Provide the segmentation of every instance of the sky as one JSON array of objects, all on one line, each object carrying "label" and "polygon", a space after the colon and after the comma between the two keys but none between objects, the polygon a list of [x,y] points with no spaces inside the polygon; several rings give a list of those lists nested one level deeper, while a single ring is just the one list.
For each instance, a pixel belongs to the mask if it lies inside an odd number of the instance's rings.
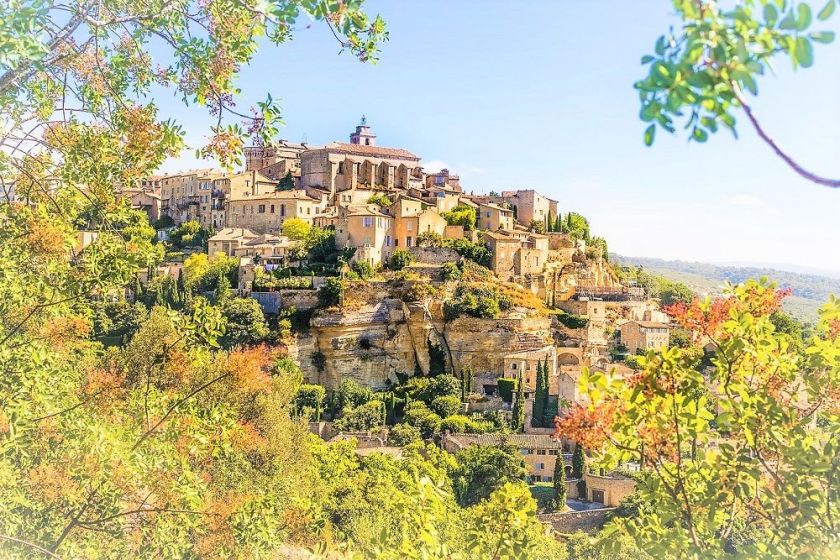
[{"label": "sky", "polygon": [[[840,272],[840,191],[806,182],[785,165],[741,118],[737,141],[728,131],[714,135],[706,145],[687,141],[685,135],[668,136],[659,130],[653,148],[643,145],[638,96],[631,85],[644,74],[640,56],[651,52],[656,38],[676,22],[670,0],[566,0],[515,2],[497,1],[367,0],[368,12],[383,15],[391,35],[376,65],[364,64],[340,50],[324,25],[302,22],[292,42],[262,50],[240,76],[242,110],[269,93],[281,102],[285,123],[281,138],[317,144],[346,140],[364,113],[380,145],[405,148],[422,157],[427,172],[443,166],[459,174],[466,192],[532,188],[558,201],[561,212],[577,211],[589,218],[593,234],[606,237],[611,251],[626,255],[722,263],[765,263],[785,268],[806,267]],[[788,61],[780,60],[775,74],[762,77],[752,107],[767,131],[805,166],[821,175],[840,176],[840,45],[817,45],[814,68],[793,72]],[[186,108],[175,98],[156,99],[163,115],[172,115],[188,130],[187,141],[194,147],[205,141],[211,121],[200,108]],[[167,161],[164,172],[201,166],[188,150],[180,159]]]}]

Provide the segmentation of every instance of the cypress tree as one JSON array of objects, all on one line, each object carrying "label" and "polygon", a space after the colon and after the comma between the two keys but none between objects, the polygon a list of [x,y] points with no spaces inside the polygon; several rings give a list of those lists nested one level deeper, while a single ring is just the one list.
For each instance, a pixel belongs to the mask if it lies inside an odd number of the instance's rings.
[{"label": "cypress tree", "polygon": [[130,287],[132,294],[134,302],[141,301],[142,295],[142,285],[140,281],[138,276],[135,274],[131,288]]},{"label": "cypress tree", "polygon": [[550,386],[549,369],[548,356],[546,355],[543,365],[543,378],[544,376],[543,385],[544,389],[543,396],[543,417],[541,419],[545,425],[544,419],[545,415],[549,413],[549,392]]},{"label": "cypress tree", "polygon": [[561,449],[558,453],[555,464],[553,479],[554,493],[554,500],[555,510],[559,511],[563,511],[565,507],[567,492],[565,473],[565,466],[563,452]]},{"label": "cypress tree", "polygon": [[556,232],[562,232],[563,230],[561,214],[559,212],[555,219],[554,230]]},{"label": "cypress tree", "polygon": [[547,217],[547,223],[546,232],[552,232],[554,229],[555,221],[554,223],[554,218],[552,215],[551,211],[549,211]]},{"label": "cypress tree", "polygon": [[186,295],[187,290],[186,289],[183,269],[182,267],[179,271],[177,282],[177,288],[181,299],[184,300]]},{"label": "cypress tree", "polygon": [[582,479],[585,471],[585,456],[583,448],[579,443],[576,443],[572,458],[572,474],[573,478]]},{"label": "cypress tree", "polygon": [[517,385],[517,391],[512,413],[512,428],[517,432],[522,432],[524,428],[524,422],[525,416],[524,409],[525,405],[524,392],[524,384],[520,373]]},{"label": "cypress tree", "polygon": [[546,390],[544,383],[542,362],[538,361],[537,366],[537,370],[536,385],[534,401],[532,421],[532,426],[537,427],[542,427],[544,412],[544,403],[543,394]]}]

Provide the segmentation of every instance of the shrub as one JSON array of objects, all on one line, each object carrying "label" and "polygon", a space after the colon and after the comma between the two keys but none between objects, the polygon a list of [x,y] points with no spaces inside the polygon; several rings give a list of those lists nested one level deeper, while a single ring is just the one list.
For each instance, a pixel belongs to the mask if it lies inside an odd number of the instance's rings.
[{"label": "shrub", "polygon": [[393,202],[388,196],[383,193],[376,193],[369,198],[367,202],[369,204],[376,204],[382,206],[389,206],[393,204]]},{"label": "shrub", "polygon": [[440,431],[441,417],[433,412],[429,412],[428,414],[417,419],[415,425],[419,430],[422,436],[427,439],[430,438]]},{"label": "shrub", "polygon": [[405,446],[422,439],[422,435],[418,427],[404,423],[395,425],[390,431],[388,438],[389,444],[397,446]]},{"label": "shrub", "polygon": [[449,431],[451,433],[466,433],[466,426],[469,420],[466,416],[460,415],[450,415],[442,420],[439,427],[440,431],[443,432]]},{"label": "shrub", "polygon": [[460,284],[451,298],[444,303],[444,315],[447,320],[451,320],[463,315],[481,318],[497,318],[501,311],[509,309],[512,304],[510,297],[500,292],[495,286],[478,283]]},{"label": "shrub", "polygon": [[389,269],[397,271],[401,270],[412,263],[415,259],[411,253],[405,249],[396,249],[391,255],[388,262]]},{"label": "shrub", "polygon": [[589,321],[587,317],[566,312],[562,312],[557,315],[558,320],[565,326],[570,329],[578,329],[585,328],[588,324]]},{"label": "shrub", "polygon": [[339,304],[344,291],[344,286],[340,278],[328,278],[324,286],[319,291],[319,302],[326,307],[335,306]]},{"label": "shrub", "polygon": [[462,270],[456,263],[452,262],[445,262],[442,266],[441,272],[442,276],[445,281],[456,280],[460,279],[462,275]]},{"label": "shrub", "polygon": [[492,253],[487,247],[479,243],[475,243],[464,238],[448,240],[444,242],[443,246],[449,247],[455,250],[460,255],[484,267],[490,267],[492,260]]},{"label": "shrub", "polygon": [[384,423],[385,408],[383,403],[378,400],[372,400],[358,406],[344,409],[342,416],[333,425],[334,429],[341,432],[356,431],[369,431],[381,427]]},{"label": "shrub", "polygon": [[442,236],[436,232],[432,231],[421,232],[417,237],[417,245],[421,247],[427,248],[442,247],[445,242]]},{"label": "shrub", "polygon": [[228,348],[243,344],[255,344],[264,340],[269,334],[269,330],[259,302],[251,298],[238,298],[224,299],[221,309],[222,313],[226,320],[226,329],[221,341],[223,347]]},{"label": "shrub", "polygon": [[462,404],[459,398],[454,396],[439,396],[432,400],[430,406],[432,411],[445,418],[459,413],[463,409]]},{"label": "shrub", "polygon": [[374,267],[367,261],[356,261],[352,264],[352,268],[354,272],[356,272],[361,279],[368,279],[374,276],[375,272]]},{"label": "shrub", "polygon": [[586,481],[582,478],[576,483],[578,494],[578,499],[588,501]]},{"label": "shrub", "polygon": [[497,381],[498,392],[503,401],[508,403],[512,402],[513,394],[516,390],[517,386],[517,379],[513,378],[499,378]]},{"label": "shrub", "polygon": [[337,405],[340,410],[347,408],[354,408],[372,401],[374,397],[372,390],[351,379],[345,379],[339,387],[337,397]]},{"label": "shrub", "polygon": [[459,225],[463,226],[465,230],[469,231],[474,229],[477,220],[476,209],[463,204],[459,204],[449,212],[444,212],[441,216],[446,220],[448,225]]},{"label": "shrub", "polygon": [[309,409],[311,414],[310,418],[315,421],[319,422],[326,394],[324,387],[317,385],[303,384],[298,389],[295,396],[295,405],[299,415],[305,410]]},{"label": "shrub", "polygon": [[442,374],[432,378],[428,385],[418,395],[421,400],[428,404],[432,403],[437,398],[443,396],[449,396],[459,398],[461,393],[461,381],[454,376],[446,374]]}]

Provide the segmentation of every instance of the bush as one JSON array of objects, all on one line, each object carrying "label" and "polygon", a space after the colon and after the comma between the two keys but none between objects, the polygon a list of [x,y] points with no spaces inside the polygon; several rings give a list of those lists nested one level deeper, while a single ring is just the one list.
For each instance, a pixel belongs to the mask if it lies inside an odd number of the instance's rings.
[{"label": "bush", "polygon": [[173,246],[178,248],[193,247],[200,247],[206,244],[210,236],[209,230],[202,228],[199,222],[192,220],[183,223],[172,230],[169,235],[169,241]]},{"label": "bush", "polygon": [[381,427],[384,423],[385,408],[383,403],[378,400],[372,400],[358,406],[344,409],[342,416],[333,424],[333,428],[340,432],[363,431],[369,431]]},{"label": "bush", "polygon": [[559,321],[565,326],[570,329],[578,329],[585,328],[588,324],[589,321],[587,317],[565,312],[560,312],[557,316]]},{"label": "bush", "polygon": [[466,433],[466,426],[470,419],[465,416],[461,415],[450,415],[441,421],[439,428],[441,432],[460,433]]},{"label": "bush", "polygon": [[511,378],[497,378],[497,384],[499,396],[503,399],[504,402],[508,403],[512,402],[513,395],[517,388],[517,379]]},{"label": "bush", "polygon": [[419,428],[405,423],[395,425],[390,431],[388,438],[389,444],[397,446],[405,446],[415,442],[421,440],[422,436]]},{"label": "bush", "polygon": [[492,260],[492,253],[487,247],[479,243],[472,242],[464,238],[448,240],[444,242],[443,246],[449,247],[455,250],[460,255],[484,267],[490,268]]},{"label": "bush", "polygon": [[444,315],[447,320],[451,320],[463,315],[481,318],[497,318],[501,311],[510,309],[512,303],[510,297],[500,292],[495,286],[478,283],[460,284],[451,298],[444,303]]},{"label": "bush", "polygon": [[299,413],[307,408],[314,411],[323,406],[326,394],[325,388],[319,385],[303,384],[298,389],[295,396],[295,404]]},{"label": "bush", "polygon": [[449,396],[459,398],[461,393],[461,381],[452,375],[444,374],[432,378],[428,385],[418,395],[421,400],[430,405],[436,398]]},{"label": "bush", "polygon": [[578,495],[578,499],[585,501],[588,501],[586,481],[582,478],[576,484]]},{"label": "bush", "polygon": [[243,344],[247,345],[256,344],[264,340],[269,334],[269,330],[259,302],[251,298],[236,298],[225,299],[221,307],[222,314],[226,320],[226,329],[221,341],[222,347],[229,348]]},{"label": "bush", "polygon": [[382,206],[389,206],[393,204],[393,201],[386,195],[382,193],[376,193],[369,198],[367,202],[369,204],[376,204]]},{"label": "bush", "polygon": [[343,381],[339,387],[337,397],[337,403],[339,410],[358,407],[371,401],[375,398],[371,389],[361,385],[352,379],[348,379]]},{"label": "bush", "polygon": [[464,227],[464,230],[469,231],[475,229],[476,219],[477,221],[476,209],[463,204],[459,204],[449,212],[446,212],[441,215],[446,220],[448,225],[460,225]]},{"label": "bush", "polygon": [[442,276],[445,281],[456,280],[460,279],[462,275],[462,270],[456,263],[452,262],[445,262],[442,266],[442,271],[441,269]]},{"label": "bush", "polygon": [[344,286],[340,278],[328,278],[324,286],[319,291],[319,301],[324,307],[329,307],[338,305],[344,292]]},{"label": "bush", "polygon": [[440,416],[445,418],[457,414],[462,411],[463,407],[459,398],[454,396],[440,396],[433,399],[430,405],[431,410],[438,414]]},{"label": "bush", "polygon": [[412,263],[415,259],[411,253],[405,249],[396,249],[391,255],[388,262],[389,269],[397,271],[401,270]]},{"label": "bush", "polygon": [[441,417],[433,412],[429,412],[428,414],[417,419],[415,425],[419,430],[422,436],[426,439],[430,438],[440,431]]},{"label": "bush", "polygon": [[375,272],[374,267],[367,261],[355,261],[352,265],[353,272],[356,272],[361,279],[368,279],[374,276]]}]

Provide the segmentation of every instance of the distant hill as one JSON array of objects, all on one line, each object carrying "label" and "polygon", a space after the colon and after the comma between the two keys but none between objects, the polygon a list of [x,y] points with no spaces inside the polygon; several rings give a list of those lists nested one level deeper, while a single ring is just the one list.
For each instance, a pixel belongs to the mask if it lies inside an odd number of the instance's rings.
[{"label": "distant hill", "polygon": [[800,320],[813,323],[817,318],[817,310],[827,299],[831,293],[840,295],[840,278],[812,274],[791,272],[777,269],[745,266],[722,266],[706,263],[681,261],[642,257],[633,257],[611,254],[611,259],[625,266],[641,266],[652,273],[659,274],[671,280],[683,282],[701,295],[720,295],[722,285],[727,281],[738,283],[750,278],[758,278],[765,276],[775,281],[783,288],[790,287],[793,294],[785,301],[784,309]]}]

